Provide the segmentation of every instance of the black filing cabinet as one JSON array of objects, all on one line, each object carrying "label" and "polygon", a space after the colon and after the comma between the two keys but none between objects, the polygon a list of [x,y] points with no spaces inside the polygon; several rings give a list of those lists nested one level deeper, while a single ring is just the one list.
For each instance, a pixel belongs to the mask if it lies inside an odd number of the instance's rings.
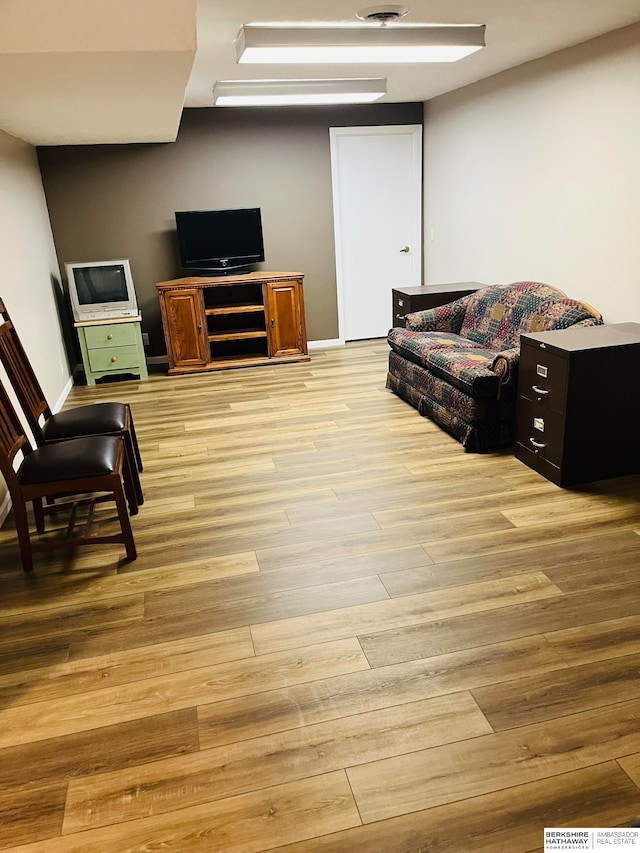
[{"label": "black filing cabinet", "polygon": [[581,327],[522,335],[518,388],[516,458],[560,486],[568,486],[640,472],[640,323],[622,323],[601,326]]},{"label": "black filing cabinet", "polygon": [[457,282],[455,283],[438,284],[419,287],[412,287],[393,289],[392,294],[393,308],[392,323],[393,327],[406,327],[406,315],[412,313],[440,306],[456,300],[471,293],[484,286],[478,282]]}]

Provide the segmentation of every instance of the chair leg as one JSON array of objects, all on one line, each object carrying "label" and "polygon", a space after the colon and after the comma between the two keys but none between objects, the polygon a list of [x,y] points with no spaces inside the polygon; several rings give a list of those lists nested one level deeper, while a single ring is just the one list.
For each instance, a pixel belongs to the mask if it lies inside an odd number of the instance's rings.
[{"label": "chair leg", "polygon": [[135,479],[137,472],[134,465],[126,450],[126,442],[124,442],[124,448],[122,468],[122,480],[125,494],[129,510],[129,515],[138,515],[138,496],[135,484]]},{"label": "chair leg", "polygon": [[119,475],[113,474],[113,492],[119,519],[121,531],[123,535],[127,558],[130,561],[136,560],[137,555],[137,551],[133,536],[123,485],[123,481]]},{"label": "chair leg", "polygon": [[22,563],[24,572],[28,573],[33,570],[33,556],[30,537],[28,517],[25,502],[14,496],[12,501],[12,505]]},{"label": "chair leg", "polygon": [[129,416],[129,432],[131,437],[131,441],[137,464],[137,470],[142,473],[143,469],[143,465],[134,424],[133,417],[130,406],[127,404]]},{"label": "chair leg", "polygon": [[37,499],[32,502],[34,514],[36,529],[37,533],[44,533],[45,529],[45,520],[42,501],[41,499]]},{"label": "chair leg", "polygon": [[127,459],[130,473],[129,478],[133,484],[135,491],[137,505],[142,505],[144,502],[144,496],[141,485],[137,458],[133,441],[133,436],[129,430],[124,430],[122,434],[124,440],[125,450],[125,455]]}]

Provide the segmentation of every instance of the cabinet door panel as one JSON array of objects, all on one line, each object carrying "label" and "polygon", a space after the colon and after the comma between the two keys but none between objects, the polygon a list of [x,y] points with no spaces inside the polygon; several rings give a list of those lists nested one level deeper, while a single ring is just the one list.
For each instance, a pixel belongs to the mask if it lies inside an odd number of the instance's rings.
[{"label": "cabinet door panel", "polygon": [[165,292],[165,314],[168,331],[167,339],[170,343],[169,359],[173,367],[189,367],[206,364],[208,359],[203,337],[204,319],[204,309],[202,303],[202,294],[199,289],[173,291]]},{"label": "cabinet door panel", "polygon": [[300,282],[296,281],[267,284],[267,326],[270,356],[286,356],[306,353],[306,339],[304,325],[302,302],[302,288]]}]

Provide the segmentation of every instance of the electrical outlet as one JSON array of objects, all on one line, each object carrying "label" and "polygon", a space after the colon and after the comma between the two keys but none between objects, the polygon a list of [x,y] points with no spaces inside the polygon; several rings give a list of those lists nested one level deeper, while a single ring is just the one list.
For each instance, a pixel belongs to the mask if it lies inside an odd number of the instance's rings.
[{"label": "electrical outlet", "polygon": [[144,346],[148,346],[149,344],[149,334],[147,333],[142,333],[142,341]]}]

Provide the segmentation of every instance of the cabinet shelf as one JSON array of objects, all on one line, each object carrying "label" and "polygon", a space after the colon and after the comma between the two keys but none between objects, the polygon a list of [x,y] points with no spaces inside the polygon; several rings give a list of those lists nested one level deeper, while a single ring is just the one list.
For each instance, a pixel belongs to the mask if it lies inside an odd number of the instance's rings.
[{"label": "cabinet shelf", "polygon": [[207,316],[222,315],[244,313],[264,313],[264,304],[241,304],[239,305],[230,305],[213,308],[206,308],[205,312]]},{"label": "cabinet shelf", "polygon": [[218,333],[208,335],[209,342],[232,340],[236,340],[256,338],[267,338],[267,331],[263,329],[244,329]]}]

